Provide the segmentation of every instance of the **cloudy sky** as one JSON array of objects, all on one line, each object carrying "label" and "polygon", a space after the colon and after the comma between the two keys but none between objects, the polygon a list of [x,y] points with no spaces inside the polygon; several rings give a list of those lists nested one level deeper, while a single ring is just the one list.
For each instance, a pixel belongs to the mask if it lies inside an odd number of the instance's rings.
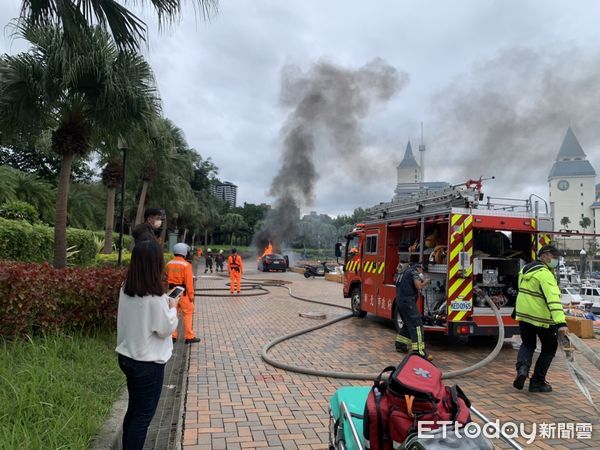
[{"label": "cloudy sky", "polygon": [[[150,10],[140,12],[148,20],[151,33],[146,55],[153,67],[163,102],[164,114],[183,129],[191,146],[218,165],[220,178],[239,185],[238,202],[273,203],[268,190],[281,162],[282,129],[293,108],[280,100],[282,68],[293,66],[299,73],[308,73],[316,62],[325,62],[354,71],[378,57],[398,70],[407,81],[390,100],[374,104],[360,126],[363,157],[358,178],[339,154],[325,151],[328,143],[317,139],[314,157],[318,176],[314,204],[303,208],[331,214],[343,213],[391,199],[396,182],[395,168],[409,139],[418,147],[421,120],[425,131],[427,180],[459,183],[469,177],[496,175],[485,191],[496,196],[526,196],[533,192],[547,198],[547,176],[567,128],[571,124],[594,167],[600,171],[600,35],[597,24],[600,13],[600,3],[592,0],[567,3],[563,1],[469,0],[453,1],[381,0],[374,2],[331,0],[221,0],[219,14],[205,24],[189,4],[180,23],[160,33]],[[0,21],[6,23],[17,14],[20,0],[1,0]],[[23,42],[11,40],[6,29],[0,41],[0,52],[16,52],[27,47]]]}]

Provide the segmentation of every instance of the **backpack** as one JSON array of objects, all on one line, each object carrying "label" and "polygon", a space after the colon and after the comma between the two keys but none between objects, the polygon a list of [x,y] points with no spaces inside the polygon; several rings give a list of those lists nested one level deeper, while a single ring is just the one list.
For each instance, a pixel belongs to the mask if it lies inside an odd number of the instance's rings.
[{"label": "backpack", "polygon": [[[388,450],[399,448],[410,435],[418,432],[418,421],[428,421],[427,430],[441,427],[435,422],[450,421],[461,426],[470,422],[470,401],[458,386],[447,387],[443,384],[441,371],[432,363],[418,354],[410,354],[405,357],[398,367],[387,366],[375,380],[367,399],[364,416],[363,427],[366,448],[373,450]],[[384,374],[389,372],[387,380],[383,379]]]}]

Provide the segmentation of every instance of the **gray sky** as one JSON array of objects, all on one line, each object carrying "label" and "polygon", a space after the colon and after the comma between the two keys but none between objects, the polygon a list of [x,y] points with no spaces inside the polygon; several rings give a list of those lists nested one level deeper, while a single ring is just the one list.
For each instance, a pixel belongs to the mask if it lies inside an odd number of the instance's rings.
[{"label": "gray sky", "polygon": [[[359,68],[377,56],[409,76],[409,82],[388,102],[373,107],[362,125],[364,149],[371,166],[364,167],[368,181],[350,176],[339,161],[325,156],[333,153],[316,151],[318,177],[315,206],[303,208],[331,214],[344,213],[391,199],[396,182],[395,165],[401,160],[408,138],[418,147],[421,120],[425,122],[426,179],[459,183],[469,176],[494,175],[499,179],[487,185],[486,193],[499,196],[526,196],[533,192],[547,198],[547,177],[567,127],[571,124],[594,167],[600,171],[600,36],[597,25],[600,3],[592,0],[566,3],[562,1],[470,0],[452,1],[380,0],[376,2],[297,0],[221,0],[220,14],[207,24],[199,20],[189,6],[179,24],[159,34],[150,10],[141,13],[150,20],[151,38],[146,54],[156,74],[166,116],[183,129],[191,146],[218,165],[220,178],[239,185],[238,202],[273,202],[267,192],[279,166],[282,128],[290,111],[279,102],[281,68],[290,63],[307,72],[312,63],[323,59],[344,67]],[[17,14],[20,0],[3,0],[0,6],[0,22],[6,23]],[[17,52],[26,46],[5,36],[0,41],[0,52]]]}]

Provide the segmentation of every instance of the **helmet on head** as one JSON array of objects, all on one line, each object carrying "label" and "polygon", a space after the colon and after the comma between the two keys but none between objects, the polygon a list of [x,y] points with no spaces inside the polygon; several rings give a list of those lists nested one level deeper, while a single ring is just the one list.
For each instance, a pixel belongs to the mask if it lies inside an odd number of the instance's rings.
[{"label": "helmet on head", "polygon": [[223,254],[223,250],[221,250],[223,249],[219,250],[219,254]]},{"label": "helmet on head", "polygon": [[179,255],[185,257],[186,257],[187,253],[188,253],[189,247],[187,244],[183,243],[176,243],[173,248],[173,252],[175,255]]},{"label": "helmet on head", "polygon": [[209,249],[208,247],[207,252],[211,252],[212,251],[210,247]]}]

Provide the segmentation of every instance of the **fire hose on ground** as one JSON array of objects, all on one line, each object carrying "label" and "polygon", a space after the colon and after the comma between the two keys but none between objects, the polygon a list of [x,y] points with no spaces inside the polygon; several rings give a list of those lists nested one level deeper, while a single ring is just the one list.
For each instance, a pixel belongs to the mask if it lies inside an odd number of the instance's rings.
[{"label": "fire hose on ground", "polygon": [[[378,373],[359,373],[339,371],[327,371],[292,365],[272,358],[268,354],[269,350],[281,343],[288,340],[334,324],[353,317],[355,315],[351,313],[330,320],[320,324],[296,331],[277,338],[266,344],[261,351],[261,357],[267,364],[286,371],[315,376],[356,380],[371,381],[377,377]],[[600,356],[576,336],[571,335],[569,339],[563,340],[562,345],[566,357],[568,369],[576,384],[591,405],[600,415],[600,409],[595,404],[585,384],[591,385],[600,392],[600,384],[576,363],[573,356],[572,342],[593,365],[600,370]],[[495,359],[501,351],[504,342],[505,332],[500,311],[491,299],[486,297],[486,301],[492,310],[499,328],[498,339],[494,348],[486,357],[477,363],[465,368],[444,373],[442,378],[447,379],[460,377],[484,367]],[[340,305],[306,298],[295,295],[285,280],[269,279],[253,279],[243,278],[251,283],[242,283],[242,286],[252,286],[249,290],[259,289],[264,292],[248,294],[241,294],[241,296],[249,296],[264,295],[270,292],[265,286],[286,288],[291,297],[301,301],[349,310],[350,308]],[[520,450],[521,446],[511,438],[501,433],[502,439],[515,449]],[[492,423],[489,419],[475,408],[471,406],[471,411],[486,423]],[[197,289],[197,292],[225,290],[220,288],[208,289]],[[211,294],[211,296],[231,296],[227,295]]]}]

